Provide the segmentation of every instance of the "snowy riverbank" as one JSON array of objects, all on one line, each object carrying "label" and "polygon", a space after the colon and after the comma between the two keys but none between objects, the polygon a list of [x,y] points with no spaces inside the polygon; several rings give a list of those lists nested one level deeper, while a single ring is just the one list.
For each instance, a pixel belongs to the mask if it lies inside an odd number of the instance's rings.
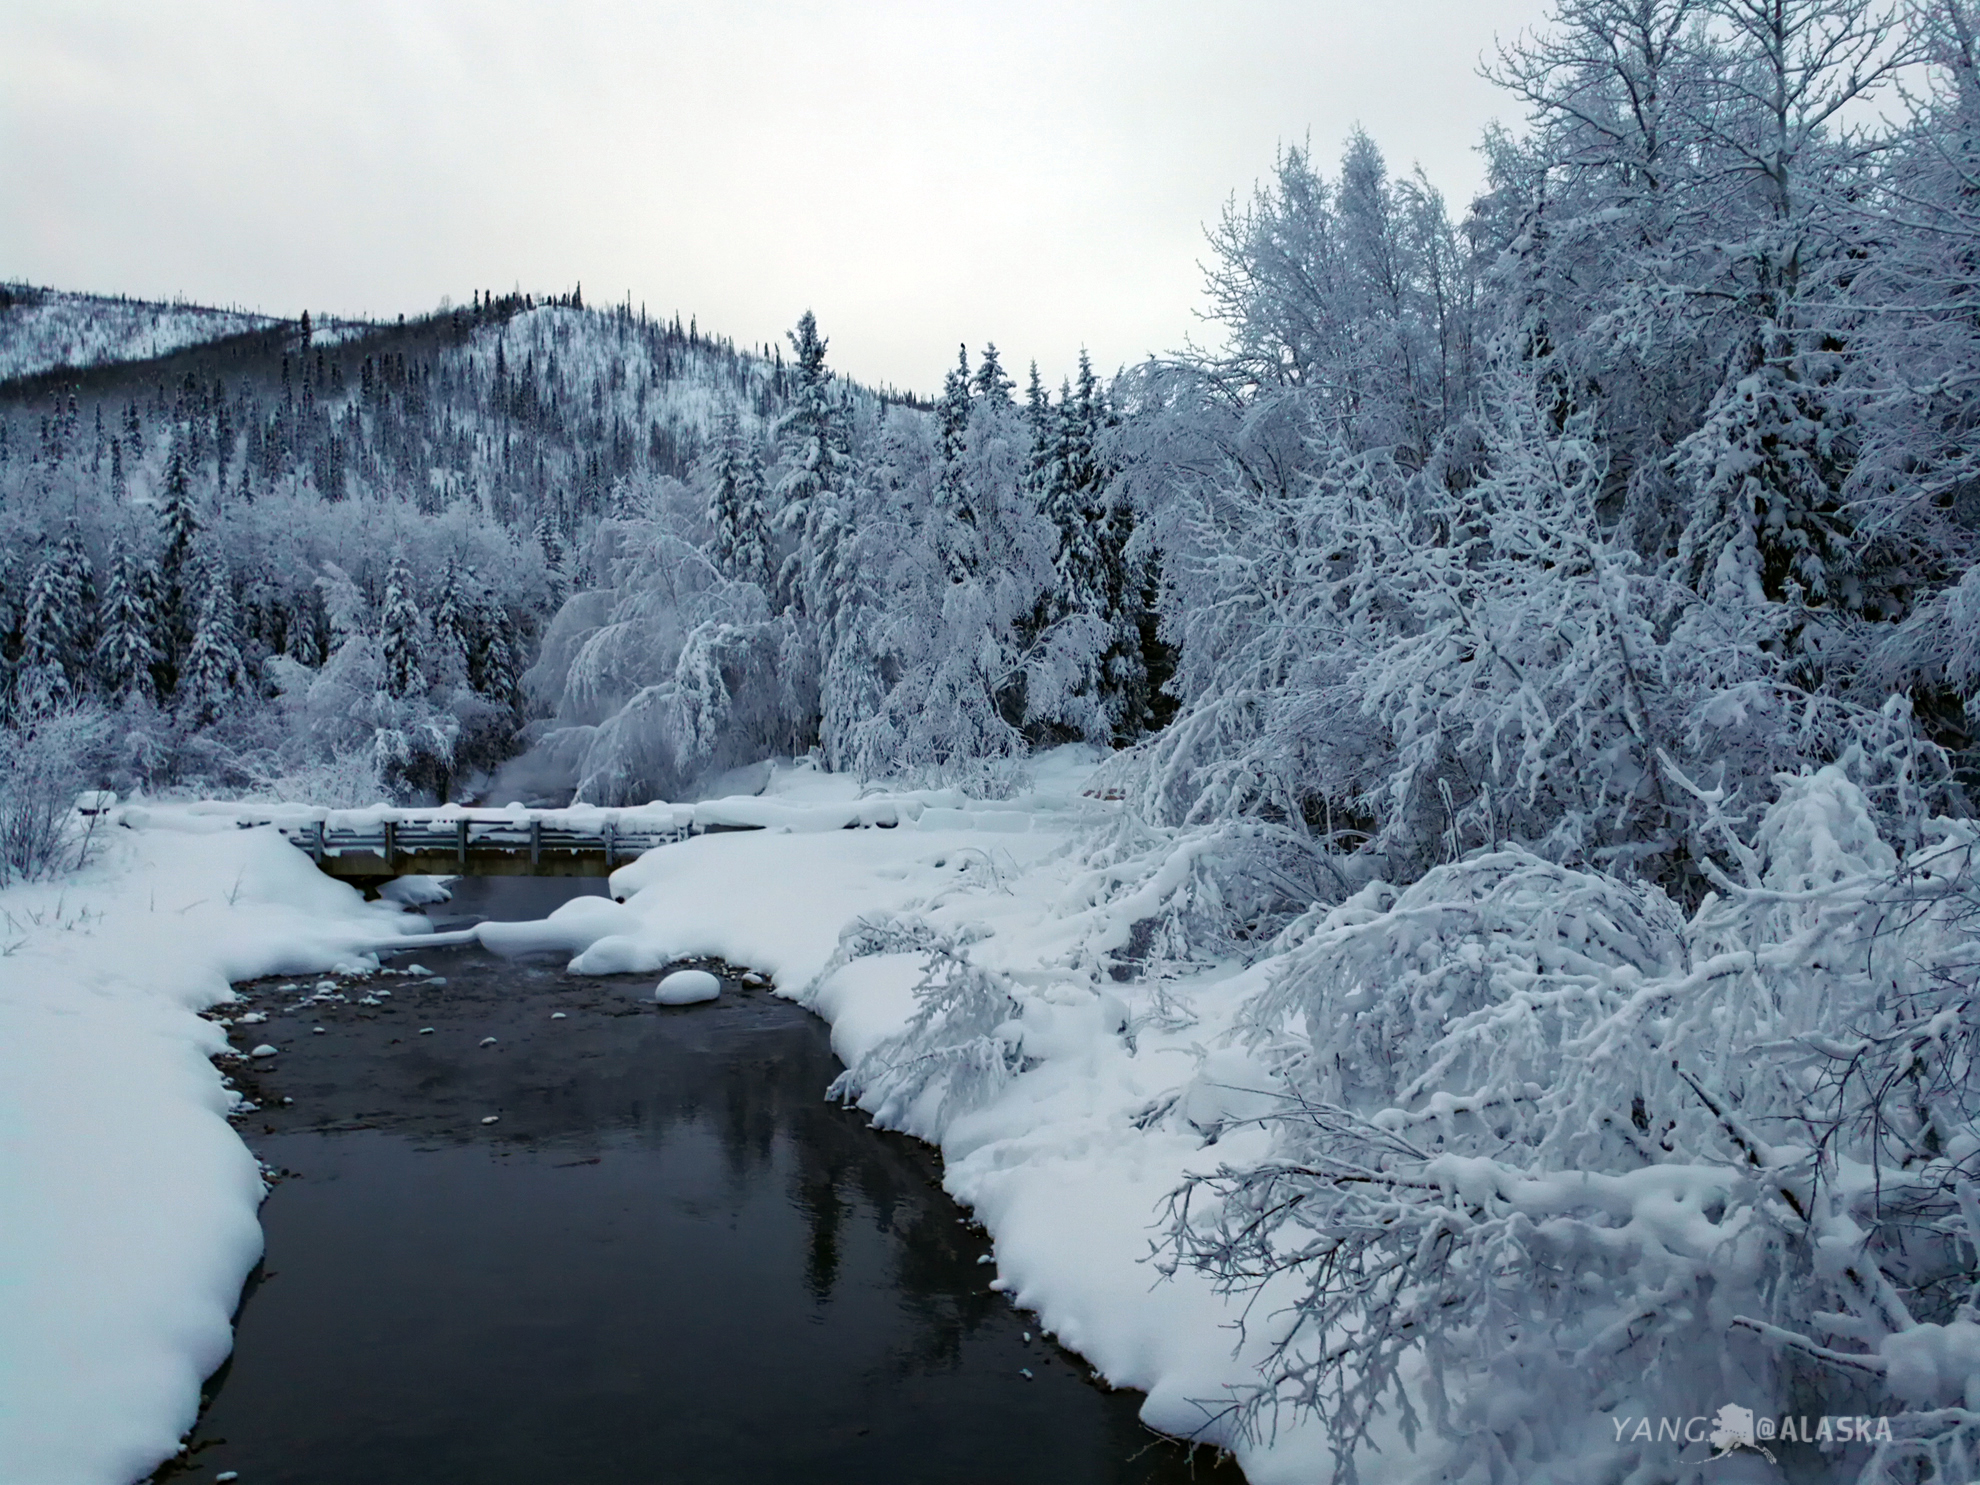
[{"label": "snowy riverbank", "polygon": [[[865,821],[857,783],[802,767],[779,770],[751,806],[765,825],[660,846],[614,874],[611,898],[579,897],[536,923],[482,924],[466,935],[499,952],[557,951],[577,974],[645,976],[704,955],[757,969],[829,1023],[847,1094],[881,1122],[940,1146],[946,1186],[993,1235],[997,1284],[1112,1382],[1145,1391],[1150,1425],[1232,1446],[1254,1482],[1325,1482],[1338,1446],[1385,1484],[1493,1471],[1492,1450],[1579,1479],[1709,1446],[1627,1434],[1631,1418],[1709,1419],[1728,1397],[1762,1417],[1785,1413],[1808,1380],[1773,1352],[1818,1345],[1775,1319],[1857,1328],[1863,1349],[1818,1358],[1875,1379],[1890,1441],[1855,1432],[1837,1472],[1962,1450],[1980,1380],[1971,1314],[1892,1289],[1842,1323],[1800,1255],[1875,1251],[1897,1195],[1931,1218],[1955,1281],[1980,1207],[1969,1175],[1980,1145],[1970,1114],[1971,827],[1939,820],[1900,859],[1841,767],[1783,779],[1727,879],[1688,916],[1653,888],[1502,849],[1470,853],[1402,889],[1372,881],[1251,951],[1258,963],[1215,962],[1203,924],[1232,920],[1247,837],[1150,829],[1093,790],[1093,753],[1066,749],[1038,760],[1028,791],[997,802],[896,793],[892,825]],[[268,828],[241,830],[209,811],[153,809],[67,884],[0,893],[0,1282],[0,1478],[12,1485],[123,1485],[171,1450],[229,1342],[228,1315],[258,1249],[259,1173],[226,1122],[230,1096],[208,1058],[221,1039],[195,1011],[226,1000],[230,980],[360,963],[426,922],[361,902]],[[1899,1054],[1920,1073],[1920,1123],[1894,1127],[1892,1151],[1820,1148],[1797,1133],[1819,1116],[1842,1128],[1825,1068]],[[1288,1399],[1325,1339],[1311,1411],[1260,1412],[1240,1435],[1225,1409],[1264,1379]],[[1405,1292],[1331,1278],[1344,1232],[1357,1262],[1408,1268]],[[1164,1221],[1168,1196],[1197,1176],[1191,1224],[1179,1236]],[[1507,1360],[1492,1337],[1529,1322],[1546,1343]],[[1183,1249],[1173,1280],[1147,1259],[1164,1236]],[[1400,1448],[1404,1407],[1438,1422]],[[1768,1435],[1815,1462],[1825,1437]],[[1562,1253],[1579,1277],[1564,1287],[1540,1271]],[[1453,1475],[1449,1438],[1478,1444]],[[1294,1093],[1311,1117],[1273,1120]],[[1836,1413],[1866,1407],[1833,1388]]]},{"label": "snowy riverbank", "polygon": [[94,863],[60,883],[13,887],[0,894],[0,1477],[14,1485],[128,1485],[172,1451],[194,1415],[200,1382],[228,1355],[233,1306],[261,1250],[259,1169],[226,1119],[233,1100],[208,1057],[225,1046],[218,1029],[195,1013],[229,997],[229,982],[264,974],[323,969],[362,957],[356,947],[417,925],[391,905],[367,906],[270,831],[108,830]]},{"label": "snowy riverbank", "polygon": [[[841,953],[842,932],[854,924],[913,921],[976,941],[971,957],[1016,991],[994,1036],[1022,1070],[978,1098],[889,1108],[887,1121],[941,1144],[949,1190],[974,1207],[997,1241],[998,1284],[1113,1382],[1149,1391],[1148,1422],[1188,1433],[1247,1364],[1233,1356],[1228,1307],[1190,1276],[1166,1283],[1144,1262],[1161,1200],[1185,1173],[1246,1152],[1259,1131],[1237,1130],[1207,1149],[1202,1131],[1246,1110],[1244,1058],[1194,1050],[1214,1043],[1248,985],[1241,975],[1168,986],[1194,1003],[1194,1024],[1159,1030],[1149,987],[1094,976],[1094,965],[1126,943],[1134,914],[1078,847],[1115,807],[1080,794],[1091,756],[1074,749],[1043,761],[1030,794],[966,809],[967,801],[918,799],[894,828],[843,829],[853,782],[804,770],[780,773],[755,808],[771,828],[701,837],[648,854],[612,880],[625,905],[583,898],[538,925],[482,929],[491,948],[565,948],[580,972],[648,972],[678,956],[717,955],[762,969],[832,1024],[834,1047],[850,1066],[908,1026],[925,957],[917,952]],[[0,1275],[10,1297],[0,1329],[0,1476],[18,1485],[125,1485],[170,1452],[195,1413],[199,1383],[228,1353],[228,1315],[260,1250],[258,1169],[226,1121],[232,1097],[208,1059],[222,1039],[196,1012],[226,1000],[231,980],[329,969],[425,924],[325,878],[271,830],[232,830],[198,811],[156,807],[137,828],[109,830],[96,862],[68,881],[5,892],[0,987]],[[1244,1461],[1254,1480],[1315,1479],[1319,1443],[1293,1431]],[[1188,1117],[1147,1115],[1173,1102]]]}]

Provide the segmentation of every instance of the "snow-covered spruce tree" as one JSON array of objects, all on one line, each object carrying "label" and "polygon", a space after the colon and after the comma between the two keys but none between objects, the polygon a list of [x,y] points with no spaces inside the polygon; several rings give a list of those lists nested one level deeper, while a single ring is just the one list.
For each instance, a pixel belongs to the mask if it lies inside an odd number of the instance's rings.
[{"label": "snow-covered spruce tree", "polygon": [[950,375],[931,446],[904,423],[893,426],[871,463],[887,524],[862,533],[875,560],[876,609],[868,624],[868,638],[886,672],[866,715],[855,723],[850,765],[863,772],[994,783],[1002,762],[1022,757],[1027,748],[1022,725],[1031,714],[1058,715],[1070,708],[1079,673],[1066,659],[1077,620],[1040,630],[1035,620],[1054,585],[1051,564],[1054,531],[1024,486],[1027,426],[1003,390],[974,394],[966,363]]},{"label": "snow-covered spruce tree", "polygon": [[60,595],[52,561],[45,556],[30,581],[21,633],[19,657],[14,668],[11,701],[14,715],[27,718],[50,714],[70,704],[74,698],[67,671],[61,659],[65,639],[59,627]]},{"label": "snow-covered spruce tree", "polygon": [[970,382],[975,395],[985,403],[992,406],[1009,406],[1015,384],[1004,370],[995,343],[990,341],[984,347],[977,370]]},{"label": "snow-covered spruce tree", "polygon": [[504,760],[516,723],[513,667],[506,661],[507,645],[500,633],[500,615],[489,615],[487,596],[474,569],[448,557],[432,618],[433,652],[424,669],[430,677],[426,692],[433,705],[455,721],[458,727],[448,780],[434,782],[436,794],[452,787],[451,772],[490,768]]},{"label": "snow-covered spruce tree", "polygon": [[315,763],[360,755],[370,764],[374,729],[362,719],[370,698],[382,690],[382,669],[378,648],[367,627],[368,603],[352,576],[334,562],[325,562],[317,580],[331,637],[330,650],[319,668],[301,669],[284,689],[283,704],[292,713],[288,731],[306,760]]},{"label": "snow-covered spruce tree", "polygon": [[14,692],[16,709],[26,717],[46,716],[71,706],[88,694],[88,659],[93,646],[95,597],[93,575],[76,526],[72,521],[61,540],[46,550],[29,583],[22,622],[18,666]]},{"label": "snow-covered spruce tree", "polygon": [[115,703],[129,700],[156,701],[154,671],[161,657],[157,642],[158,622],[153,603],[155,581],[147,563],[121,544],[114,552],[102,600],[96,656],[97,671],[105,696]]},{"label": "snow-covered spruce tree", "polygon": [[79,688],[86,687],[89,656],[96,643],[98,592],[94,567],[88,554],[80,524],[73,518],[66,523],[56,554],[60,568],[62,586],[76,615],[71,648],[66,659]]},{"label": "snow-covered spruce tree", "polygon": [[789,409],[777,429],[783,471],[776,485],[777,526],[791,547],[777,573],[776,598],[780,609],[795,608],[819,622],[839,607],[835,549],[840,536],[848,530],[847,507],[855,474],[846,410],[825,362],[828,341],[818,334],[815,317],[808,309],[788,336],[794,355]]},{"label": "snow-covered spruce tree", "polygon": [[297,761],[318,769],[356,771],[370,778],[378,791],[405,800],[446,796],[452,784],[464,727],[474,726],[477,713],[464,703],[444,712],[426,690],[423,671],[416,671],[417,683],[401,693],[392,688],[382,632],[372,632],[372,607],[353,578],[336,564],[325,562],[319,583],[333,635],[333,649],[319,670],[298,676],[282,698],[292,717],[291,732],[303,745]]},{"label": "snow-covered spruce tree", "polygon": [[557,602],[568,596],[571,587],[570,564],[566,543],[547,517],[540,517],[536,523],[532,533],[532,542],[536,549],[553,597]]},{"label": "snow-covered spruce tree", "polygon": [[485,603],[479,607],[475,643],[469,653],[469,681],[474,691],[513,715],[519,711],[522,699],[514,644],[511,639],[509,617]]},{"label": "snow-covered spruce tree", "polygon": [[769,589],[771,583],[772,543],[763,470],[754,439],[747,433],[735,408],[731,407],[722,414],[708,472],[709,485],[707,519],[713,534],[713,554],[724,571],[737,581],[752,582]]},{"label": "snow-covered spruce tree", "polygon": [[1125,549],[1133,528],[1132,512],[1110,487],[1112,474],[1097,448],[1106,415],[1104,395],[1082,350],[1078,390],[1063,383],[1056,408],[1046,396],[1033,366],[1023,419],[1028,449],[1020,479],[1027,496],[1052,525],[1054,581],[1022,628],[1043,641],[1052,672],[1067,675],[1028,698],[1026,712],[1032,732],[1041,739],[1074,735],[1098,742],[1128,743],[1146,731],[1152,717],[1142,627],[1150,600],[1144,558],[1130,558]]},{"label": "snow-covered spruce tree", "polygon": [[929,517],[931,533],[941,565],[952,583],[966,583],[981,567],[984,559],[980,546],[967,457],[967,449],[973,405],[967,348],[961,345],[957,365],[946,374],[943,395],[936,407],[936,443],[937,473],[933,504]]},{"label": "snow-covered spruce tree", "polygon": [[195,728],[209,726],[221,718],[246,690],[247,679],[241,655],[231,577],[222,565],[210,563],[200,577],[201,599],[193,633],[181,670],[176,697],[183,713]]},{"label": "snow-covered spruce tree", "polygon": [[464,575],[457,563],[450,558],[443,571],[441,587],[434,609],[432,623],[435,651],[436,670],[451,681],[464,682],[468,680],[475,627],[469,599],[464,591],[464,583],[474,581],[471,570]]},{"label": "snow-covered spruce tree", "polygon": [[[777,428],[783,472],[776,485],[777,526],[786,548],[774,588],[777,610],[794,616],[793,643],[814,657],[819,712],[818,737],[831,767],[848,764],[851,728],[868,716],[883,689],[865,623],[870,603],[869,564],[862,561],[860,543],[873,537],[856,518],[863,494],[851,439],[851,412],[825,364],[826,340],[818,334],[815,319],[808,310],[788,337],[794,354],[789,410]],[[781,668],[802,693],[803,654],[790,653]]]},{"label": "snow-covered spruce tree", "polygon": [[1030,364],[1023,413],[1028,440],[1028,450],[1023,477],[1025,493],[1041,511],[1049,508],[1053,490],[1061,478],[1057,467],[1062,455],[1061,441],[1049,396],[1034,359]]},{"label": "snow-covered spruce tree", "polygon": [[413,577],[404,550],[395,551],[386,580],[383,606],[378,617],[384,688],[391,697],[404,698],[425,690],[425,679],[422,661],[422,620],[413,592]]},{"label": "snow-covered spruce tree", "polygon": [[190,645],[201,595],[193,590],[202,528],[194,502],[185,452],[176,437],[170,448],[156,517],[159,535],[157,566],[162,661],[159,688],[160,697],[170,697],[176,690],[184,657]]}]

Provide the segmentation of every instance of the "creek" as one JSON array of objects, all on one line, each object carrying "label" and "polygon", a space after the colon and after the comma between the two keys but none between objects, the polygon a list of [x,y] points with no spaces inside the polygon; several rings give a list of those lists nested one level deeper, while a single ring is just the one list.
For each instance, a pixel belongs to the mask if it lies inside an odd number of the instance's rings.
[{"label": "creek", "polygon": [[[1242,1479],[1234,1468],[1156,1438],[1138,1423],[1139,1393],[1109,1390],[991,1287],[990,1241],[941,1190],[935,1152],[821,1099],[838,1068],[822,1022],[725,965],[719,999],[678,1009],[651,1003],[656,976],[578,979],[554,961],[500,959],[477,949],[401,954],[432,974],[271,981],[241,987],[268,1021],[231,1029],[236,1048],[273,1043],[281,1055],[229,1068],[259,1109],[239,1121],[250,1146],[280,1177],[261,1210],[267,1252],[242,1301],[234,1356],[211,1381],[190,1451],[156,1478],[205,1481],[235,1470],[241,1485],[550,1485],[576,1481],[749,1485],[1144,1485]],[[488,917],[528,919],[599,883],[474,878],[432,913],[439,928]]]}]

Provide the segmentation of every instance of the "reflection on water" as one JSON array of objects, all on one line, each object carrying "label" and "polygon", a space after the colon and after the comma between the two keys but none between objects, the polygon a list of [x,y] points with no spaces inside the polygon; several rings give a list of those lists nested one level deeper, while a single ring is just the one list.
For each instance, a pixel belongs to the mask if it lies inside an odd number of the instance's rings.
[{"label": "reflection on water", "polygon": [[729,984],[721,1001],[681,1011],[638,1004],[629,987],[467,953],[422,955],[449,983],[297,1041],[288,1077],[303,1115],[252,1140],[264,1160],[295,1172],[264,1204],[268,1269],[242,1308],[236,1352],[198,1429],[192,1480],[238,1469],[242,1484],[378,1482],[489,1485],[575,1481],[756,1482],[1132,1482],[1227,1478],[1152,1441],[1135,1419],[1140,1397],[1093,1386],[1079,1360],[1020,1334],[1036,1322],[987,1289],[986,1243],[935,1185],[931,1153],[819,1098],[837,1069],[821,1025],[785,1002]]},{"label": "reflection on water", "polygon": [[425,912],[439,931],[462,928],[484,920],[523,921],[546,917],[557,907],[578,896],[609,896],[606,878],[461,877],[447,882],[451,900],[428,907]]}]

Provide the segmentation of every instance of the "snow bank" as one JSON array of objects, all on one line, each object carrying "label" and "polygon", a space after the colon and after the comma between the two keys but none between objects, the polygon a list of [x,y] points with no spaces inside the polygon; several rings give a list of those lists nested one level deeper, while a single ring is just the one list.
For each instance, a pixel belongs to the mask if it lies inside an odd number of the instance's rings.
[{"label": "snow bank", "polygon": [[[1094,756],[1074,748],[1040,761],[1033,790],[1011,801],[970,801],[943,790],[847,798],[845,780],[782,770],[763,796],[694,805],[697,819],[765,828],[703,835],[654,850],[613,874],[611,890],[624,906],[589,898],[533,925],[482,925],[476,932],[493,947],[570,945],[577,974],[647,973],[683,959],[715,957],[760,970],[830,1024],[834,1050],[851,1068],[887,1053],[928,1005],[929,944],[966,943],[971,970],[953,996],[974,1040],[953,1061],[988,1058],[982,1101],[958,1095],[959,1079],[859,1099],[883,1121],[941,1146],[947,1190],[973,1209],[996,1239],[997,1284],[1114,1384],[1148,1391],[1145,1420],[1161,1430],[1232,1445],[1254,1481],[1324,1480],[1328,1461],[1318,1433],[1287,1420],[1271,1444],[1241,1439],[1214,1416],[1232,1383],[1247,1381],[1268,1337],[1261,1331],[1234,1354],[1235,1306],[1190,1272],[1166,1281],[1145,1262],[1166,1197],[1184,1178],[1236,1157],[1262,1158],[1268,1139],[1256,1119],[1277,1097],[1271,1074],[1238,1050],[1214,1050],[1261,979],[1228,966],[1168,984],[1116,983],[1095,973],[1108,950],[1129,940],[1132,918],[1154,913],[1188,878],[1187,859],[1145,891],[1108,894],[1095,886],[1086,847],[1118,807],[1081,793]],[[983,1005],[963,1004],[979,983],[994,988]],[[897,828],[846,829],[877,824],[884,808]]]},{"label": "snow bank", "polygon": [[325,969],[419,923],[329,880],[271,830],[207,833],[109,830],[99,862],[63,882],[0,891],[0,1442],[0,1479],[11,1485],[127,1485],[172,1452],[195,1417],[200,1382],[227,1356],[239,1287],[262,1251],[256,1212],[263,1190],[256,1162],[226,1122],[234,1098],[208,1059],[225,1041],[196,1011],[229,998],[230,980]]},{"label": "snow bank", "polygon": [[[1933,884],[1975,848],[1963,826],[1908,862],[1915,901],[1889,898],[1895,859],[1841,768],[1786,778],[1744,856],[1751,885],[1725,884],[1688,919],[1654,890],[1504,848],[1467,855],[1402,890],[1377,881],[1294,923],[1256,965],[1189,960],[1193,923],[1223,904],[1234,837],[1153,830],[1109,811],[1063,768],[1008,803],[918,798],[892,829],[840,829],[849,802],[793,779],[752,807],[768,829],[702,836],[650,852],[613,877],[624,907],[508,932],[566,935],[577,973],[641,971],[704,955],[772,972],[779,990],[825,1017],[847,1072],[834,1087],[885,1124],[939,1145],[949,1188],[995,1237],[999,1285],[1112,1382],[1145,1390],[1151,1426],[1231,1447],[1253,1481],[1333,1480],[1338,1448],[1367,1480],[1608,1477],[1679,1451],[1610,1434],[1624,1412],[1707,1416],[1728,1395],[1787,1410],[1789,1372],[1744,1336],[1877,1378],[1890,1401],[1949,1411],[1980,1397],[1980,1322],[1907,1311],[1894,1289],[1852,1299],[1855,1267],[1903,1165],[1840,1148],[1827,1211],[1787,1222],[1774,1265],[1812,1264],[1817,1292],[1728,1238],[1776,1219],[1755,1207],[1817,1155],[1788,1143],[1793,1120],[1769,1115],[1767,1144],[1739,1123],[1802,1086],[1822,1097],[1818,1059],[1850,1060],[1896,1046],[1959,1091],[1961,1015],[1931,1010],[1973,958],[1966,901]],[[1980,1231],[1980,1201],[1961,1172],[1980,1142],[1954,1100],[1937,1109],[1910,1174],[1919,1201],[1966,1203],[1933,1232]],[[1440,1255],[1401,1301],[1426,1307],[1400,1326],[1387,1289],[1351,1276],[1389,1263]],[[1953,1457],[1970,1415],[1942,1410],[1899,1418],[1916,1447]],[[1545,1343],[1529,1355],[1490,1337],[1528,1311]],[[1750,1075],[1767,1056],[1795,1058],[1796,1077]],[[1839,1351],[1781,1325],[1788,1320],[1864,1348]]]}]

